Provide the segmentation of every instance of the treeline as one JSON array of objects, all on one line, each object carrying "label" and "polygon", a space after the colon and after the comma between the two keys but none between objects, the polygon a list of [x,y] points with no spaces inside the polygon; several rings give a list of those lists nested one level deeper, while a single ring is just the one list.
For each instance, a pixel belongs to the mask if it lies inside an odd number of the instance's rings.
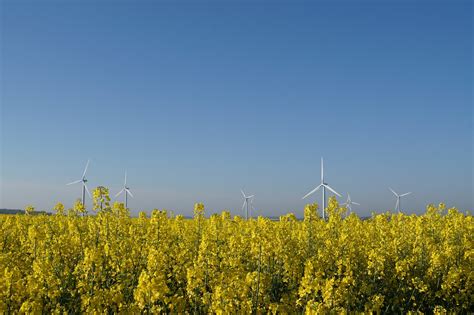
[{"label": "treeline", "polygon": [[[25,210],[17,209],[0,209],[0,214],[12,215],[19,214],[25,214]],[[31,215],[50,215],[51,213],[44,211],[36,211]]]}]

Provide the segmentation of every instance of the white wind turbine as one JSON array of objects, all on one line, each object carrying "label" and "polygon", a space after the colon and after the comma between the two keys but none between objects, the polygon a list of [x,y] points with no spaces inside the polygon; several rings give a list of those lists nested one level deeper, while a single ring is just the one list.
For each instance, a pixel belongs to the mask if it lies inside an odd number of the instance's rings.
[{"label": "white wind turbine", "polygon": [[405,193],[400,195],[395,192],[392,188],[389,188],[396,197],[397,199],[396,203],[395,208],[398,212],[399,213],[400,213],[401,197],[403,197],[411,194],[411,192]]},{"label": "white wind turbine", "polygon": [[[246,219],[248,219],[249,215],[249,207],[250,207],[252,211],[253,207],[253,199],[255,195],[246,196],[243,190],[241,188],[241,192],[244,198],[244,202],[242,207],[242,211],[243,211],[245,206],[246,208]],[[249,202],[250,200],[250,204]]]},{"label": "white wind turbine", "polygon": [[349,214],[352,213],[352,205],[359,205],[360,207],[360,204],[352,201],[349,193],[348,196],[348,197],[345,203],[341,205],[345,206],[349,211]]},{"label": "white wind turbine", "polygon": [[125,193],[125,208],[128,209],[128,195],[130,195],[133,199],[133,195],[130,190],[130,189],[127,185],[127,174],[125,171],[125,176],[124,185],[121,191],[120,191],[114,196],[117,197],[122,193]]},{"label": "white wind turbine", "polygon": [[82,183],[82,203],[85,207],[85,192],[87,191],[88,194],[91,199],[92,197],[86,185],[87,180],[85,177],[88,167],[90,160],[88,160],[86,166],[82,175],[81,179],[77,180],[67,184],[65,185],[71,185],[79,183],[83,182]]},{"label": "white wind turbine", "polygon": [[320,185],[315,188],[303,197],[302,199],[304,199],[317,191],[322,187],[322,209],[323,219],[325,219],[326,198],[326,188],[338,196],[340,197],[342,196],[338,193],[327,184],[324,180],[324,172],[323,159],[321,156],[321,181]]}]

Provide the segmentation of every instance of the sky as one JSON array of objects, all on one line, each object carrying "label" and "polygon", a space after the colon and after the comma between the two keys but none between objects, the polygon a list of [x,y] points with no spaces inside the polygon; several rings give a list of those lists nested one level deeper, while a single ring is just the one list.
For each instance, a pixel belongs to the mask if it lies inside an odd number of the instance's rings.
[{"label": "sky", "polygon": [[320,158],[324,156],[326,181],[345,198],[349,192],[353,200],[361,204],[352,209],[361,216],[393,209],[396,201],[388,186],[400,193],[414,192],[402,200],[402,211],[409,213],[423,213],[427,204],[443,202],[464,211],[473,209],[473,90],[472,73],[473,9],[471,1],[271,1],[21,1],[1,0],[0,4],[1,84],[0,208],[24,208],[28,203],[49,212],[58,200],[69,208],[80,195],[82,187],[64,185],[80,178],[87,160],[91,159],[87,176],[90,190],[99,185],[109,186],[112,196],[120,190],[125,170],[134,198],[128,200],[132,212],[167,209],[179,214],[192,215],[194,202],[204,202],[208,214],[228,209],[235,215],[242,214],[240,188],[255,196],[255,215],[277,216],[291,211],[301,217],[306,203],[321,202],[320,192],[302,201],[303,196],[320,183]]}]

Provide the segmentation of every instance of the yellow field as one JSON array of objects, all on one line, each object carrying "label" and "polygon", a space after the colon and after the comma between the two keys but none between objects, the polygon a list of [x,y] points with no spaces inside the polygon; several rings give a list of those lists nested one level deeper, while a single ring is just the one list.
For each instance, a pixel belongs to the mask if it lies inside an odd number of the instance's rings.
[{"label": "yellow field", "polygon": [[274,221],[263,218],[244,220],[226,212],[206,218],[203,204],[196,204],[194,220],[155,210],[149,219],[142,213],[139,218],[131,218],[120,203],[110,207],[107,198],[101,198],[94,192],[96,216],[82,216],[77,214],[84,211],[79,202],[66,214],[61,204],[56,207],[58,213],[52,216],[8,215],[0,216],[0,313],[18,312],[35,313],[161,313],[314,313],[364,311],[387,313],[415,311],[441,313],[474,311],[474,226],[472,216],[442,206],[428,206],[425,215],[381,214],[364,221],[353,215],[346,217],[334,198],[329,201],[329,219],[325,222],[318,217],[316,204],[307,206],[304,213],[304,221],[299,221],[291,214]]}]

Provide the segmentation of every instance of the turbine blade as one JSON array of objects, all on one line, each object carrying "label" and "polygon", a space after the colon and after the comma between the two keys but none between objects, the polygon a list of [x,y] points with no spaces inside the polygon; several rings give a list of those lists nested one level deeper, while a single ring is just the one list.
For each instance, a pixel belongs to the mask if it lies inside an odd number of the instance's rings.
[{"label": "turbine blade", "polygon": [[342,196],[328,185],[324,185],[326,184],[322,185],[332,192],[338,196],[340,197]]},{"label": "turbine blade", "polygon": [[83,184],[90,198],[92,199],[92,196],[86,184],[84,182]]},{"label": "turbine blade", "polygon": [[305,195],[302,199],[304,199],[309,196],[316,192],[322,185],[323,187],[323,184],[321,184],[319,185],[311,191]]},{"label": "turbine blade", "polygon": [[246,198],[246,196],[243,190],[241,188],[241,192],[244,198]]},{"label": "turbine blade", "polygon": [[116,197],[117,197],[126,189],[124,188],[118,192],[115,196]]},{"label": "turbine blade", "polygon": [[399,196],[401,197],[406,196],[411,194],[413,192],[410,192],[406,193],[403,194]]},{"label": "turbine blade", "polygon": [[247,199],[250,199],[254,197],[256,195],[250,195],[252,196],[248,196]]},{"label": "turbine blade", "polygon": [[398,209],[399,202],[399,198],[397,198],[396,204],[395,207],[396,212]]},{"label": "turbine blade", "polygon": [[125,172],[125,175],[124,186],[126,186],[127,180],[127,172]]},{"label": "turbine blade", "polygon": [[352,202],[352,204],[357,205],[361,206],[360,205],[360,204],[355,202]]},{"label": "turbine blade", "polygon": [[84,178],[88,168],[90,162],[89,158],[86,165],[86,166],[83,173],[82,178]]},{"label": "turbine blade", "polygon": [[389,188],[392,192],[394,195],[398,197],[398,195],[393,189],[389,187]]},{"label": "turbine blade", "polygon": [[126,190],[126,194],[127,193],[133,198],[135,197],[133,195],[129,189],[124,189]]},{"label": "turbine blade", "polygon": [[242,206],[242,211],[243,211],[247,201],[246,198]]},{"label": "turbine blade", "polygon": [[321,157],[321,183],[324,183],[324,170],[323,161],[323,157]]},{"label": "turbine blade", "polygon": [[65,185],[71,185],[76,184],[82,182],[82,180],[78,180],[71,182]]}]

